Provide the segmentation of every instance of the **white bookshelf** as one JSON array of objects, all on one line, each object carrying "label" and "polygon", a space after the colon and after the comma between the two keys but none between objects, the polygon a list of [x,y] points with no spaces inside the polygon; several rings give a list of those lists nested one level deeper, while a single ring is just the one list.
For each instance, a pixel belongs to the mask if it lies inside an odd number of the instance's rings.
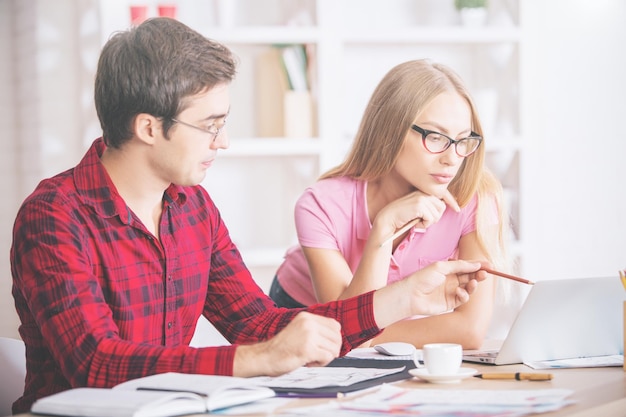
[{"label": "white bookshelf", "polygon": [[[230,149],[221,152],[203,184],[217,203],[245,260],[263,289],[267,290],[286,249],[296,241],[293,213],[295,201],[305,188],[316,180],[319,174],[340,161],[351,143],[365,106],[374,88],[386,72],[400,62],[420,58],[430,58],[447,64],[460,73],[474,95],[485,126],[488,160],[503,182],[513,218],[515,237],[512,247],[516,256],[523,260],[523,212],[520,196],[525,141],[520,118],[520,68],[523,34],[519,19],[522,0],[490,0],[489,21],[485,27],[463,27],[459,23],[453,0],[387,0],[382,9],[380,0],[227,0],[235,11],[232,23],[220,25],[217,0],[202,2],[179,0],[179,19],[205,35],[228,45],[240,59],[239,71],[231,90],[232,109],[227,128],[231,144]],[[255,130],[256,110],[255,60],[259,53],[274,44],[314,44],[316,53],[316,133],[314,138],[260,138]],[[111,2],[103,2],[104,16],[113,16]],[[304,25],[291,25],[287,16],[296,16]],[[111,21],[102,30],[110,32]]]}]

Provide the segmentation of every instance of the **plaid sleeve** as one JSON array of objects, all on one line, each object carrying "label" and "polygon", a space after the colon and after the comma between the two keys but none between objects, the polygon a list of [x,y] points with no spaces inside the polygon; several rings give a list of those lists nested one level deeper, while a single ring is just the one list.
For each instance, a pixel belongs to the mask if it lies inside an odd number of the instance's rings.
[{"label": "plaid sleeve", "polygon": [[207,315],[216,327],[234,343],[249,343],[269,339],[288,324],[298,312],[305,310],[312,313],[333,318],[341,323],[343,340],[342,355],[350,350],[377,335],[381,331],[375,323],[373,311],[373,292],[362,295],[351,299],[312,306],[302,309],[284,309],[276,307],[273,302],[256,284],[245,266],[237,249],[228,236],[225,226],[221,225],[213,232],[215,236],[211,278],[206,305]]}]

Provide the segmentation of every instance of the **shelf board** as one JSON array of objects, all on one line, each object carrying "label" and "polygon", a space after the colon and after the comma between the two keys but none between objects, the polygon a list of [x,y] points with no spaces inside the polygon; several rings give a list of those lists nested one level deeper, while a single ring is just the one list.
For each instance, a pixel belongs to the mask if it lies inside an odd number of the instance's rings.
[{"label": "shelf board", "polygon": [[320,140],[316,138],[248,138],[246,139],[230,139],[230,147],[226,150],[220,153],[220,157],[262,156],[318,156],[324,151]]},{"label": "shelf board", "polygon": [[[255,267],[278,267],[282,262],[287,248],[280,248],[257,248],[239,249],[245,262],[246,266],[250,268]],[[523,248],[523,243],[519,240],[513,240],[509,242],[509,256],[512,257],[520,256],[524,253]]]},{"label": "shelf board", "polygon": [[[230,147],[220,153],[221,157],[262,156],[320,156],[324,151],[324,146],[321,139],[317,138],[240,138],[240,139],[230,139]],[[505,140],[493,140],[489,142],[487,152],[495,152],[520,149],[525,145],[521,139],[510,138]]]},{"label": "shelf board", "polygon": [[279,247],[275,248],[259,248],[239,249],[242,255],[243,260],[248,268],[255,267],[278,267],[282,262],[287,248]]},{"label": "shelf board", "polygon": [[447,27],[428,27],[383,29],[375,31],[360,29],[346,31],[340,35],[345,43],[356,44],[405,44],[424,43],[473,44],[480,43],[485,44],[518,42],[521,38],[521,31],[515,27],[489,27],[468,29],[460,26],[449,26]]},{"label": "shelf board", "polygon": [[496,152],[505,151],[518,150],[523,148],[525,144],[521,139],[517,138],[505,138],[500,140],[496,139],[491,139],[487,144],[486,152]]},{"label": "shelf board", "polygon": [[521,37],[519,27],[500,27],[496,26],[470,29],[459,26],[435,27],[410,27],[381,29],[374,31],[364,28],[342,28],[338,30],[331,28],[307,27],[272,26],[258,26],[256,27],[242,27],[235,30],[214,28],[203,32],[203,35],[227,44],[268,44],[317,43],[324,39],[330,39],[334,42],[350,44],[413,44],[418,43],[477,44],[512,43],[520,41]]},{"label": "shelf board", "polygon": [[259,26],[253,27],[248,26],[244,27],[238,27],[235,29],[218,29],[212,28],[201,33],[210,39],[214,39],[227,44],[296,44],[315,43],[319,41],[320,37],[320,30],[316,27],[300,27],[278,26]]}]

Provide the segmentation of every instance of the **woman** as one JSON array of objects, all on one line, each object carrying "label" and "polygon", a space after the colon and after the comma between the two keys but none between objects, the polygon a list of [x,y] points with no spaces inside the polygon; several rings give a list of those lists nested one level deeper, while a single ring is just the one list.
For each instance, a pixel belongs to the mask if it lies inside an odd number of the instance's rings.
[{"label": "woman", "polygon": [[[319,181],[305,191],[296,204],[295,216],[299,245],[289,250],[272,284],[270,295],[279,306],[294,307],[345,298],[380,288],[436,261],[453,258],[485,260],[500,268],[504,268],[507,216],[501,203],[502,186],[484,166],[485,148],[480,122],[470,96],[460,77],[446,66],[425,60],[416,60],[403,63],[391,69],[376,88],[366,109],[353,146],[343,163],[322,175]],[[467,349],[479,348],[488,330],[493,311],[496,289],[494,277],[481,283],[469,302],[455,310],[440,315],[417,318],[394,324],[370,342],[407,341],[419,347],[426,343],[440,341],[460,343]],[[394,239],[388,239],[412,220],[416,225]]]}]

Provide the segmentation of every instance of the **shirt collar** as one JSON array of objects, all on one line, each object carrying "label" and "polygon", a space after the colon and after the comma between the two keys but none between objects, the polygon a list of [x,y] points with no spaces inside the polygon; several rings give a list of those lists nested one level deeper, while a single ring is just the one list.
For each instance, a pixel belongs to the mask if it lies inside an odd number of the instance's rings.
[{"label": "shirt collar", "polygon": [[[124,219],[128,218],[128,209],[126,203],[118,193],[116,188],[101,162],[100,158],[106,147],[102,138],[98,138],[92,144],[83,158],[75,168],[73,175],[75,185],[77,192],[81,197],[84,203],[93,207],[98,214],[104,217],[109,217],[120,216]],[[164,200],[182,205],[186,202],[187,196],[184,187],[171,184],[165,191],[164,195]]]}]

